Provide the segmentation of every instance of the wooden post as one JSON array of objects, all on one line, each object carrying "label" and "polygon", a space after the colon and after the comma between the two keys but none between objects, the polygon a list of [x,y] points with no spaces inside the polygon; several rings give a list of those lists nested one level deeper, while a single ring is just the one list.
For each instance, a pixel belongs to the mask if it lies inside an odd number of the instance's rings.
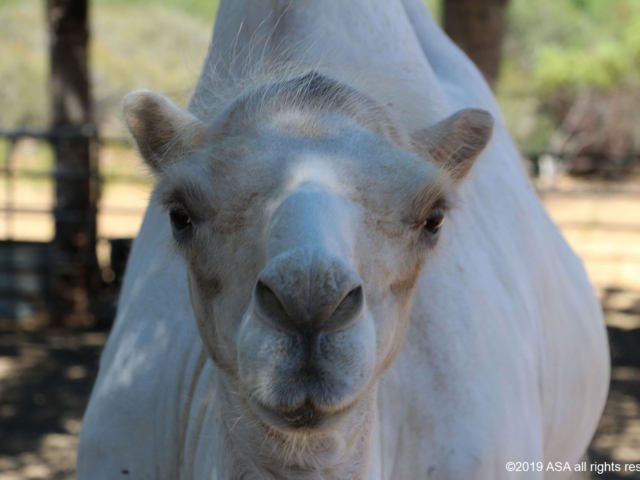
[{"label": "wooden post", "polygon": [[47,0],[47,14],[50,37],[50,89],[51,95],[53,144],[55,152],[56,201],[55,212],[55,237],[53,247],[52,284],[53,318],[56,323],[72,324],[85,323],[90,319],[88,312],[89,295],[97,280],[96,237],[96,210],[98,191],[95,176],[95,128],[93,124],[88,61],[88,0]]},{"label": "wooden post", "polygon": [[505,13],[508,0],[443,0],[443,23],[445,31],[456,44],[467,54],[480,70],[493,89],[499,72],[501,56],[501,44],[505,28]]}]

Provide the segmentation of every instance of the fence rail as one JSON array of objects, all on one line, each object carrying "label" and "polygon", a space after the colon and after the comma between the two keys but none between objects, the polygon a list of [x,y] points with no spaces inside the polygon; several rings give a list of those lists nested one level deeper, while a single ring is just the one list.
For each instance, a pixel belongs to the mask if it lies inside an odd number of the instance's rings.
[{"label": "fence rail", "polygon": [[[148,180],[141,176],[113,174],[104,175],[97,169],[73,168],[59,168],[38,170],[19,168],[16,164],[14,152],[19,141],[25,139],[50,142],[83,138],[89,138],[96,142],[99,147],[117,146],[122,147],[133,147],[132,141],[125,138],[100,138],[94,126],[90,124],[75,127],[60,127],[49,129],[22,128],[13,130],[0,130],[0,139],[8,140],[5,156],[5,163],[0,169],[0,177],[4,177],[5,181],[4,191],[5,195],[4,205],[0,205],[0,215],[4,214],[6,230],[5,237],[8,241],[14,238],[13,221],[16,216],[27,215],[51,215],[57,222],[78,222],[79,216],[85,216],[86,212],[79,212],[68,209],[56,207],[50,208],[15,206],[15,182],[20,179],[77,180],[91,178],[97,180],[101,186],[108,182],[122,184],[148,184]],[[102,207],[88,213],[93,214],[99,213],[107,215],[132,216],[140,216],[144,210],[137,208],[111,207]]]}]

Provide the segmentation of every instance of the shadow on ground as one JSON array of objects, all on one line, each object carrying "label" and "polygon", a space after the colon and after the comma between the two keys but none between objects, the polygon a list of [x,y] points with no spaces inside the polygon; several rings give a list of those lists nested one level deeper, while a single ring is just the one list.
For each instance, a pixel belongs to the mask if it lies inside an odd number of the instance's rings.
[{"label": "shadow on ground", "polygon": [[99,356],[106,339],[106,333],[98,332],[63,331],[50,330],[31,333],[0,333],[0,480],[40,479],[67,480],[75,478],[75,454],[82,416],[98,369]]},{"label": "shadow on ground", "polygon": [[[0,480],[50,479],[55,480],[70,480],[75,478],[75,454],[82,416],[97,372],[99,356],[108,334],[100,332],[49,330],[29,333],[0,332]],[[618,465],[621,470],[590,474],[592,479],[615,480],[640,479],[640,472],[623,471],[640,463],[640,328],[622,328],[618,326],[608,326],[613,362],[611,388],[606,408],[589,451],[590,464]],[[609,324],[621,325],[620,316],[625,316],[628,327],[640,322],[640,292],[609,290],[603,296],[603,307]]]},{"label": "shadow on ground", "polygon": [[640,479],[640,328],[634,328],[640,321],[640,292],[633,292],[617,289],[608,289],[603,293],[602,302],[606,320],[612,359],[612,371],[610,389],[606,407],[589,450],[590,463],[615,467],[621,471],[605,471],[601,474],[592,474],[592,478],[608,480]]}]

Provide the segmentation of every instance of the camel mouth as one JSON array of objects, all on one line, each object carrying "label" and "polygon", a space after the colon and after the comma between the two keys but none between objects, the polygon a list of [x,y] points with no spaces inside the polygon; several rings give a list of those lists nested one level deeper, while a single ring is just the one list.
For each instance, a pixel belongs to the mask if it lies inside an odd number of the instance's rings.
[{"label": "camel mouth", "polygon": [[245,331],[247,341],[240,341],[238,356],[238,390],[246,405],[252,412],[254,417],[268,426],[283,432],[301,431],[318,432],[342,422],[345,415],[360,403],[363,393],[369,391],[375,368],[375,335],[371,322],[359,321],[348,329],[322,336],[311,349],[296,336],[257,323],[258,329],[250,328],[256,326],[248,322]]},{"label": "camel mouth", "polygon": [[272,408],[258,401],[251,402],[255,412],[266,424],[279,430],[288,431],[321,431],[326,430],[337,423],[353,408],[353,404],[342,407],[338,409],[327,409],[319,406],[308,398],[303,402],[295,407],[281,408]]}]

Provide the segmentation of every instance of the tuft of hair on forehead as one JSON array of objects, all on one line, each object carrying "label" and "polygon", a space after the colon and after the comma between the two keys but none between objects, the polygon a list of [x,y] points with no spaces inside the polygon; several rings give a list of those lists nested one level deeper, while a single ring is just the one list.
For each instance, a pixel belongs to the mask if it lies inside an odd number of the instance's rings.
[{"label": "tuft of hair on forehead", "polygon": [[310,117],[334,113],[350,119],[382,138],[406,148],[409,141],[386,108],[369,96],[347,84],[333,79],[314,70],[300,76],[279,81],[266,83],[248,91],[230,104],[214,124],[213,131],[222,136],[229,136],[240,133],[277,114],[289,111],[298,111]]}]

